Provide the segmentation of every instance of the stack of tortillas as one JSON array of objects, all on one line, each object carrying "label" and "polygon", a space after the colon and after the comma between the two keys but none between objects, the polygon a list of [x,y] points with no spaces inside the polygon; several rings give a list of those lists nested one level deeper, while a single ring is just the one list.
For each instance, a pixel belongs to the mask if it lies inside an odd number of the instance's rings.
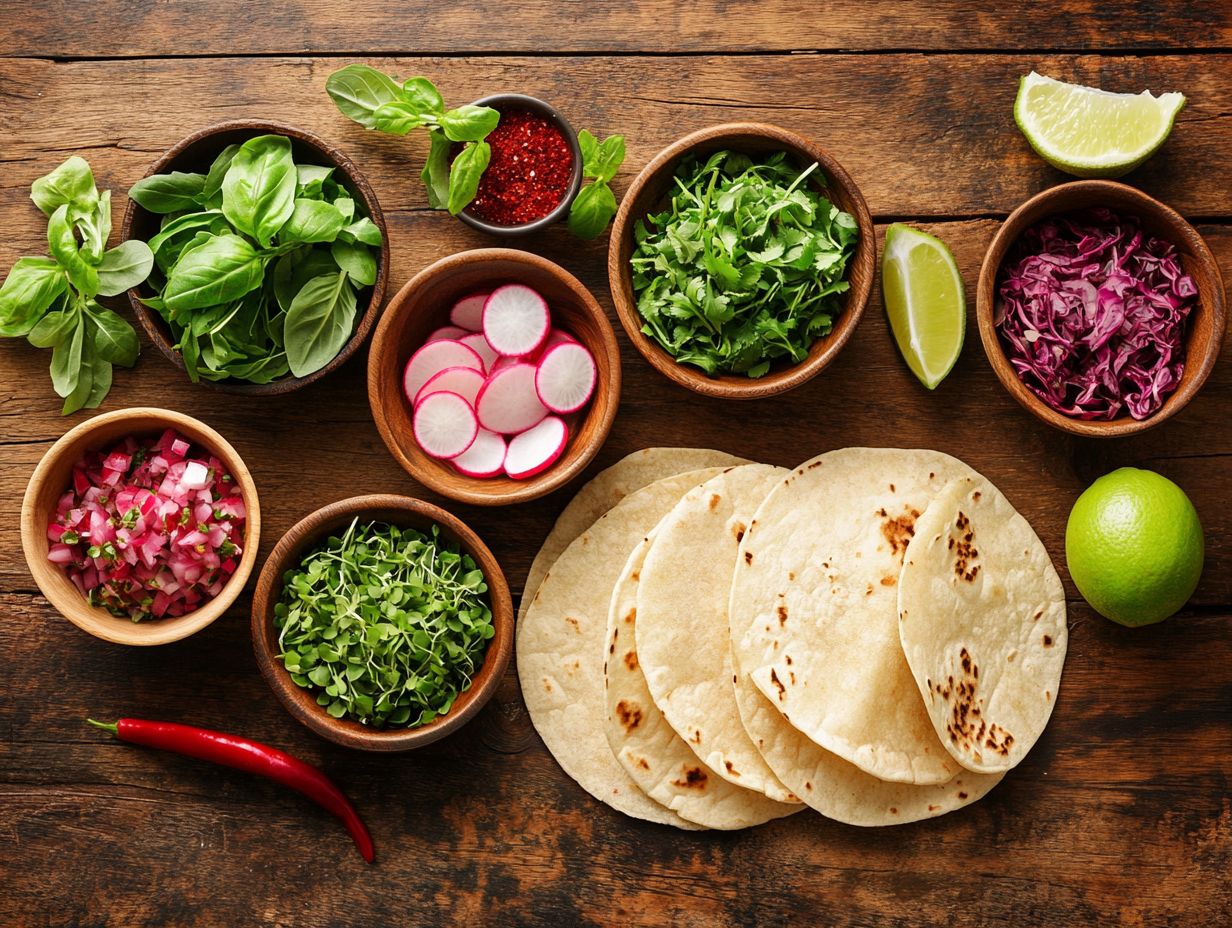
[{"label": "stack of tortillas", "polygon": [[979,799],[1022,759],[1043,731],[1057,696],[1067,643],[1064,592],[1043,544],[995,486],[952,456],[933,451],[853,448],[826,453],[791,471],[698,449],[646,449],[617,463],[584,486],[559,519],[530,570],[517,628],[517,663],[523,694],[534,725],[564,770],[592,795],[631,816],[688,829],[748,827],[807,808],[854,825],[888,825],[941,815]]}]

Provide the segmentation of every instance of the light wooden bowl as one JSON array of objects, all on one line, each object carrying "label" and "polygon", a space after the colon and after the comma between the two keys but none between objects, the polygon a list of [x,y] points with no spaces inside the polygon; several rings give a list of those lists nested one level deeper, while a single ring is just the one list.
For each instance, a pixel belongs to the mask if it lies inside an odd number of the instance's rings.
[{"label": "light wooden bowl", "polygon": [[[379,203],[364,175],[342,151],[312,132],[279,123],[261,120],[236,120],[222,123],[199,130],[176,144],[151,166],[146,176],[174,171],[206,172],[215,158],[229,144],[240,144],[258,135],[277,134],[290,138],[296,163],[315,164],[337,168],[335,177],[359,200],[382,235],[376,280],[350,339],[335,358],[320,369],[302,378],[289,375],[267,384],[256,384],[238,380],[200,381],[205,385],[225,392],[248,395],[282,395],[299,389],[324,377],[341,366],[361,348],[380,314],[388,278],[389,258],[389,235]],[[147,335],[162,354],[181,370],[186,370],[183,358],[173,346],[169,327],[158,313],[145,306],[139,298],[154,296],[154,292],[146,283],[127,292],[130,306]],[[124,216],[121,234],[124,241],[132,238],[147,242],[159,229],[160,216],[150,213],[130,199]]]},{"label": "light wooden bowl", "polygon": [[[451,499],[479,505],[503,505],[535,499],[555,490],[581,473],[606,440],[618,407],[621,384],[619,349],[611,324],[592,294],[569,272],[542,257],[523,251],[496,248],[467,251],[441,259],[418,273],[391,300],[373,336],[368,369],[368,398],[379,433],[396,460],[417,481]],[[485,479],[463,476],[448,462],[429,457],[419,447],[412,433],[412,406],[402,393],[402,372],[409,359],[433,330],[449,324],[448,315],[453,303],[467,294],[516,281],[538,290],[548,302],[553,326],[566,330],[592,352],[597,368],[596,390],[586,408],[565,418],[571,432],[565,451],[552,467],[525,481],[501,476]]]},{"label": "light wooden bowl", "polygon": [[[169,409],[137,407],[102,414],[77,425],[52,445],[37,466],[29,482],[22,505],[21,520],[22,545],[29,568],[40,591],[57,610],[79,628],[106,641],[130,645],[159,645],[180,640],[210,625],[236,601],[255,565],[260,538],[260,511],[255,482],[235,449],[217,432],[199,420]],[[59,498],[71,484],[72,468],[87,451],[103,448],[129,435],[156,435],[170,427],[219,458],[238,482],[247,512],[244,549],[237,569],[218,596],[197,610],[180,617],[138,622],[114,616],[102,608],[90,606],[63,569],[47,560],[49,545],[47,531]]]},{"label": "light wooden bowl", "polygon": [[[1224,290],[1218,265],[1204,240],[1184,218],[1170,208],[1137,189],[1121,183],[1105,180],[1082,180],[1056,186],[1035,195],[1012,212],[995,235],[985,255],[977,287],[976,315],[983,348],[997,377],[1013,398],[1038,419],[1062,431],[1089,437],[1116,437],[1137,433],[1160,424],[1184,408],[1197,393],[1216,364],[1225,329]],[[1180,384],[1153,415],[1141,421],[1127,415],[1109,421],[1077,420],[1052,409],[1022,382],[1008,360],[994,323],[1000,271],[1009,251],[1027,229],[1050,216],[1100,206],[1138,218],[1146,232],[1175,244],[1186,272],[1192,276],[1198,289],[1197,303],[1187,322],[1185,364]]]},{"label": "light wooden bowl", "polygon": [[[798,134],[767,124],[737,123],[714,126],[689,134],[661,151],[638,175],[623,198],[611,234],[608,257],[609,284],[621,324],[634,347],[661,373],[680,385],[704,395],[728,399],[757,399],[784,393],[812,379],[835,358],[852,335],[869,299],[876,268],[876,240],[872,218],[864,199],[852,178],[825,149]],[[710,376],[694,366],[680,363],[641,330],[643,323],[633,291],[630,259],[635,248],[634,229],[637,221],[662,208],[672,188],[675,171],[683,157],[690,154],[703,158],[724,148],[759,156],[786,150],[802,169],[815,161],[828,183],[823,188],[814,174],[810,181],[815,188],[856,219],[860,235],[846,275],[851,287],[831,332],[814,343],[804,361],[794,365],[779,363],[758,380],[738,375]]]},{"label": "light wooden bowl", "polygon": [[[293,526],[280,540],[263,566],[254,592],[251,622],[254,651],[263,676],[285,708],[298,720],[323,738],[347,747],[376,752],[404,751],[425,746],[457,730],[473,718],[498,688],[511,657],[514,632],[514,614],[508,585],[496,558],[472,530],[450,513],[420,500],[392,495],[369,495],[342,500],[319,509]],[[317,702],[313,691],[297,686],[281,662],[273,611],[282,596],[284,574],[300,564],[304,555],[331,535],[344,531],[355,517],[363,521],[381,521],[426,531],[434,524],[440,526],[442,537],[473,557],[485,575],[495,634],[469,690],[459,695],[449,713],[417,728],[376,730],[349,719],[334,719]]]}]

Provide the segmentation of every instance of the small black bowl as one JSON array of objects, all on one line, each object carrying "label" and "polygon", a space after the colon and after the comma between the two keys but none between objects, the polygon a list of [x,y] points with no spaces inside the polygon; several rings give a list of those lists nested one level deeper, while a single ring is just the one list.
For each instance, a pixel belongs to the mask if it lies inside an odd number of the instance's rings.
[{"label": "small black bowl", "polygon": [[503,93],[488,96],[474,101],[474,105],[491,107],[502,112],[521,109],[542,117],[556,125],[564,136],[572,154],[572,170],[568,188],[560,203],[549,213],[537,220],[517,225],[503,225],[490,222],[473,214],[469,207],[459,213],[458,218],[473,228],[500,237],[517,237],[536,232],[558,221],[566,216],[580,188],[582,179],[582,156],[576,132],[565,118],[553,107],[544,101],[527,95],[512,93]]}]

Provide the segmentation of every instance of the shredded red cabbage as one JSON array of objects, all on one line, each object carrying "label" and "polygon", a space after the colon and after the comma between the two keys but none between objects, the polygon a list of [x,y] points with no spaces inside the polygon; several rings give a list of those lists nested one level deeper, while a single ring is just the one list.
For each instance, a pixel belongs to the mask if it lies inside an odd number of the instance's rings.
[{"label": "shredded red cabbage", "polygon": [[1057,412],[1084,420],[1110,420],[1126,413],[1142,420],[1156,412],[1179,384],[1184,366],[1184,329],[1198,292],[1193,279],[1185,273],[1175,245],[1144,233],[1137,219],[1102,208],[1048,218],[1027,230],[1012,249],[1003,271],[995,320],[1010,362],[1024,384]]}]

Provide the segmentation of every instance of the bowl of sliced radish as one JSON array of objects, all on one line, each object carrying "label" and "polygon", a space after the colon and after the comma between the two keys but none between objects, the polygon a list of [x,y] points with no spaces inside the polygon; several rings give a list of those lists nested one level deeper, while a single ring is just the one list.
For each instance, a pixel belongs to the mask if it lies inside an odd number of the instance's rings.
[{"label": "bowl of sliced radish", "polygon": [[391,300],[375,332],[368,368],[369,401],[379,432],[395,458],[414,479],[452,499],[482,505],[501,505],[535,499],[561,486],[581,472],[606,440],[619,402],[621,376],[618,345],[611,324],[592,294],[566,270],[537,255],[510,249],[480,249],[449,256],[421,271]]}]

